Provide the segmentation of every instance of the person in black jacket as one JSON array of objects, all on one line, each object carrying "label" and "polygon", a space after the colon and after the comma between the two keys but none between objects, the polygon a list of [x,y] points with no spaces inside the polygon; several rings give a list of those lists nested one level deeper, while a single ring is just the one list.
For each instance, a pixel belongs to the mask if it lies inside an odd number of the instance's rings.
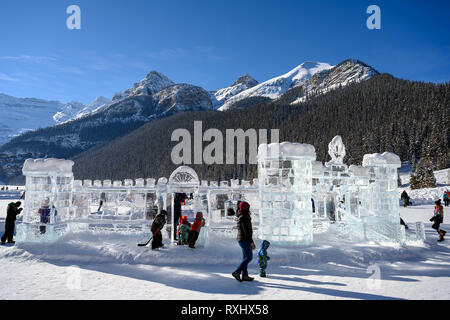
[{"label": "person in black jacket", "polygon": [[155,218],[153,222],[151,227],[151,231],[153,235],[152,244],[152,249],[156,249],[163,246],[162,239],[162,235],[161,231],[164,226],[166,223],[167,212],[165,210],[161,210],[161,214],[160,212]]},{"label": "person in black jacket", "polygon": [[404,206],[405,207],[406,207],[410,204],[411,204],[409,200],[410,200],[410,198],[406,192],[405,190],[404,190],[401,195],[401,199],[403,200]]},{"label": "person in black jacket", "polygon": [[21,206],[21,202],[19,201],[14,203],[9,203],[7,209],[7,216],[5,220],[5,231],[1,239],[1,244],[4,245],[7,239],[9,244],[10,243],[16,243],[13,240],[14,231],[15,227],[15,223],[17,216],[21,213],[22,209],[23,208],[18,208]]},{"label": "person in black jacket", "polygon": [[[238,243],[242,249],[243,257],[242,261],[236,270],[232,274],[233,277],[240,282],[243,281],[251,281],[255,278],[249,277],[247,267],[253,257],[252,251],[255,247],[252,236],[252,226],[249,208],[251,207],[246,201],[239,203],[239,209],[236,214],[237,218],[237,230],[238,228],[237,239]],[[242,278],[240,277],[242,272]]]}]

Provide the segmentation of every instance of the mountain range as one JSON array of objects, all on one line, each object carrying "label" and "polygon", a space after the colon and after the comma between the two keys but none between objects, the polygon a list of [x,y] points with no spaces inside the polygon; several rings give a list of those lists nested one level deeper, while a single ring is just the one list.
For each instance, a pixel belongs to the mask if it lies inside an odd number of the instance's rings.
[{"label": "mountain range", "polygon": [[[74,157],[92,148],[99,149],[109,144],[114,140],[127,135],[147,123],[164,119],[180,113],[202,111],[226,113],[233,110],[257,109],[257,106],[269,103],[297,106],[323,94],[368,80],[380,73],[359,60],[346,60],[335,66],[319,62],[304,62],[287,73],[260,83],[247,74],[240,77],[228,87],[209,92],[200,87],[184,83],[177,84],[159,72],[153,70],[143,79],[137,82],[130,88],[116,93],[111,100],[101,96],[88,105],[75,102],[66,103],[40,101],[40,106],[49,105],[44,114],[52,120],[45,119],[39,129],[22,133],[0,147],[0,180],[9,180],[19,175],[24,159],[31,157],[52,157],[69,158]],[[159,137],[153,136],[147,139],[156,139]],[[2,106],[0,95],[0,111]]]}]

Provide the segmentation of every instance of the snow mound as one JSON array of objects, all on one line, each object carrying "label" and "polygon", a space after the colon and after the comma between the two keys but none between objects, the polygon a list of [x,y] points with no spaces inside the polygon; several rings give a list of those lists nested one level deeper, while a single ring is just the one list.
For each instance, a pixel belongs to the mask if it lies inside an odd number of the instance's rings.
[{"label": "snow mound", "polygon": [[24,175],[30,173],[42,172],[47,173],[45,172],[64,173],[72,173],[72,167],[74,164],[74,162],[70,160],[66,160],[50,158],[45,159],[27,159],[24,164],[22,171]]}]

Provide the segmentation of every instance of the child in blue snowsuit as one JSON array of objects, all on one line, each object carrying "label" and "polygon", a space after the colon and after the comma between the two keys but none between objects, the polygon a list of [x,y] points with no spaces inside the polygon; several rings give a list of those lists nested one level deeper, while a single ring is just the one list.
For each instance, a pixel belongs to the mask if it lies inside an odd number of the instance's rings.
[{"label": "child in blue snowsuit", "polygon": [[270,258],[267,254],[267,250],[270,246],[270,242],[266,240],[264,240],[261,245],[261,247],[257,255],[257,261],[259,269],[259,273],[260,277],[266,277],[266,272],[267,264],[270,259]]}]

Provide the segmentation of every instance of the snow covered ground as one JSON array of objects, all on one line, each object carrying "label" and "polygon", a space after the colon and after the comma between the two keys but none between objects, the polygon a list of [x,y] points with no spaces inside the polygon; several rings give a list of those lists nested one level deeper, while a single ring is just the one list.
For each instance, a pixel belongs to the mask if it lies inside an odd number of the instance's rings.
[{"label": "snow covered ground", "polygon": [[[367,242],[358,244],[331,234],[317,235],[313,246],[298,248],[274,246],[269,247],[270,259],[267,278],[258,278],[255,258],[249,266],[250,274],[256,276],[255,281],[238,283],[230,274],[239,263],[241,254],[232,232],[211,232],[207,248],[194,250],[169,244],[165,238],[166,248],[154,252],[149,247],[137,247],[137,243],[146,240],[147,234],[80,233],[65,236],[53,244],[19,244],[0,247],[0,262],[2,269],[0,276],[0,299],[199,299],[203,300],[222,299],[450,299],[450,239],[440,244],[429,220],[433,213],[434,192],[439,193],[435,189],[412,194],[413,207],[401,208],[401,216],[411,228],[406,232],[414,232],[414,222],[421,221],[425,223],[427,239],[424,244],[408,243],[404,246]],[[17,192],[11,196],[0,194],[0,228],[2,232],[7,203],[20,196]],[[443,229],[450,230],[449,220],[445,215]]]}]

